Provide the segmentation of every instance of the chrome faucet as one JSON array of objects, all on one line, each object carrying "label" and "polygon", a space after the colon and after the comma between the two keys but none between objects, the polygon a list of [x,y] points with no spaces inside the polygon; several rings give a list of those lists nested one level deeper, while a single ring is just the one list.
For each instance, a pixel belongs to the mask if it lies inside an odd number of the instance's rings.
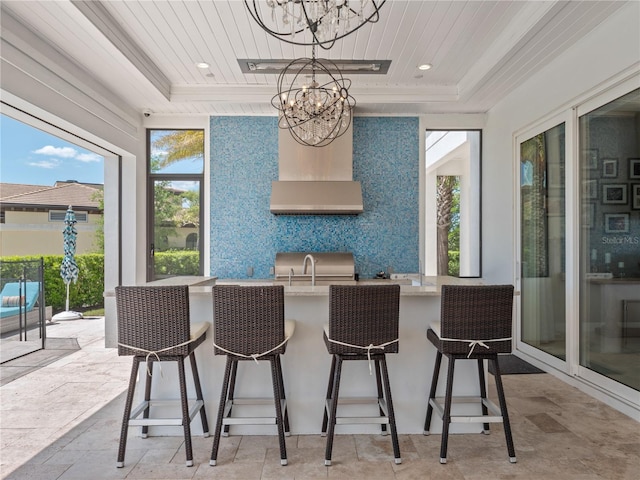
[{"label": "chrome faucet", "polygon": [[292,284],[292,280],[295,274],[293,268],[290,268],[289,274],[288,277],[288,283],[290,287]]},{"label": "chrome faucet", "polygon": [[309,260],[311,264],[311,275],[312,281],[311,285],[315,287],[315,265],[316,261],[312,254],[307,254],[304,259],[303,264],[303,269],[302,274],[305,275],[307,270],[307,260]]}]

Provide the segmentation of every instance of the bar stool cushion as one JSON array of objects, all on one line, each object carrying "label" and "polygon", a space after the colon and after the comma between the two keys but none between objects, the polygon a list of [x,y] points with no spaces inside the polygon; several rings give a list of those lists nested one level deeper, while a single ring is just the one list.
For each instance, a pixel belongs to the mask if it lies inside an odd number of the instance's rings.
[{"label": "bar stool cushion", "polygon": [[190,339],[195,340],[206,333],[208,331],[210,324],[209,322],[196,322],[190,324]]},{"label": "bar stool cushion", "polygon": [[437,322],[433,322],[429,324],[429,329],[431,329],[440,340],[441,338],[441,325],[439,321]]},{"label": "bar stool cushion", "polygon": [[285,320],[285,338],[288,339],[292,337],[295,331],[296,324],[295,320],[288,319],[290,320]]}]

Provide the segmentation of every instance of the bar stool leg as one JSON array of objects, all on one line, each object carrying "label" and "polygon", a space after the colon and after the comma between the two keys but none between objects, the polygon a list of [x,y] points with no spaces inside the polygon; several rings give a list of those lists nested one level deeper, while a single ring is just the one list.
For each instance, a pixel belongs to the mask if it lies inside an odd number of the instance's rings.
[{"label": "bar stool leg", "polygon": [[381,364],[384,387],[387,404],[388,414],[390,425],[395,461],[396,464],[402,464],[396,425],[396,424],[391,392],[388,372],[386,360],[386,356],[383,354],[379,363]]},{"label": "bar stool leg", "polygon": [[446,464],[447,460],[446,461],[447,452],[449,428],[451,420],[451,415],[452,393],[454,372],[455,358],[452,356],[448,356],[449,361],[446,390],[444,411],[442,421],[443,422],[442,429],[441,449],[440,456],[440,464]]},{"label": "bar stool leg", "polygon": [[[147,367],[148,373],[145,374],[145,385],[144,400],[149,403],[151,396],[150,398],[152,384],[153,374],[153,369],[154,361],[150,356],[147,360]],[[144,424],[141,428],[141,438],[148,438],[148,432],[149,426]],[[150,412],[150,407],[148,403],[146,408],[144,409],[143,414],[143,419],[148,419]]]},{"label": "bar stool leg", "polygon": [[221,434],[223,426],[223,420],[229,385],[233,360],[227,356],[226,363],[225,372],[221,390],[220,399],[217,416],[216,424],[216,428],[214,432],[214,438],[210,462],[209,462],[211,466],[215,466],[217,461],[217,456]]},{"label": "bar stool leg", "polygon": [[341,355],[334,354],[334,358],[336,361],[335,369],[333,377],[333,387],[329,404],[330,409],[328,423],[327,441],[326,445],[325,460],[325,466],[330,466],[331,462],[333,442],[333,438],[335,429],[340,382],[342,365],[343,361]]},{"label": "bar stool leg", "polygon": [[278,434],[280,446],[281,460],[281,465],[286,466],[288,462],[287,459],[285,434],[284,433],[284,423],[281,398],[281,389],[280,382],[278,378],[278,369],[275,354],[270,359],[274,399],[274,403],[276,414],[276,421],[278,430]]},{"label": "bar stool leg", "polygon": [[197,400],[203,402],[203,403],[199,411],[200,414],[203,432],[203,437],[209,437],[209,429],[203,397],[195,356],[195,352],[193,352],[189,355],[191,367],[196,392]]},{"label": "bar stool leg", "polygon": [[189,406],[188,402],[187,393],[184,357],[175,358],[176,362],[177,360],[179,377],[182,412],[182,419],[185,441],[186,462],[186,466],[189,467],[193,466],[193,459],[191,435],[190,424]]},{"label": "bar stool leg", "polygon": [[283,413],[284,427],[285,436],[290,436],[290,429],[288,413],[288,407],[286,403],[286,396],[285,392],[281,361],[280,355],[276,355],[275,358],[277,368],[278,378],[280,389],[280,394],[281,398],[284,402],[285,408]]},{"label": "bar stool leg", "polygon": [[432,418],[433,411],[433,407],[430,401],[435,398],[440,369],[442,357],[442,353],[438,350],[437,352],[432,379],[427,407],[427,411],[425,421],[423,435],[429,435],[430,431],[430,426]]},{"label": "bar stool leg", "polygon": [[[375,368],[377,389],[379,406],[380,406],[380,402],[384,397],[380,371],[380,361],[376,359],[375,362]],[[381,424],[381,433],[383,436],[387,435],[387,428],[386,424]],[[380,416],[384,416],[385,413],[381,407],[379,407],[379,412]]]},{"label": "bar stool leg", "polygon": [[[487,416],[489,412],[487,407],[484,402],[487,398],[487,394],[486,387],[484,371],[484,359],[477,359],[480,390],[481,403],[482,413],[483,416]],[[483,423],[483,433],[487,435],[490,434],[490,423]]]},{"label": "bar stool leg", "polygon": [[120,437],[117,461],[117,467],[120,468],[124,467],[124,462],[127,439],[128,429],[136,383],[139,366],[139,358],[134,356],[133,359],[129,385],[126,398]]},{"label": "bar stool leg", "polygon": [[[233,401],[235,393],[235,387],[238,365],[238,360],[234,359],[231,359],[231,374],[228,389],[228,393],[226,398],[227,402],[230,402],[230,408],[228,414],[230,416],[232,412],[233,408]],[[230,425],[228,424],[223,426],[222,436],[226,437],[229,435]],[[226,403],[225,406],[226,409]]]},{"label": "bar stool leg", "polygon": [[326,397],[322,427],[321,436],[327,436],[328,415],[328,411],[329,401],[331,397],[333,389],[334,378],[336,363],[336,356],[332,354],[332,359],[329,376]]},{"label": "bar stool leg", "polygon": [[496,359],[492,359],[494,366],[496,387],[498,395],[501,412],[503,419],[503,423],[509,458],[509,460],[512,464],[517,462],[512,436],[506,401],[501,377],[501,373],[496,355]]}]

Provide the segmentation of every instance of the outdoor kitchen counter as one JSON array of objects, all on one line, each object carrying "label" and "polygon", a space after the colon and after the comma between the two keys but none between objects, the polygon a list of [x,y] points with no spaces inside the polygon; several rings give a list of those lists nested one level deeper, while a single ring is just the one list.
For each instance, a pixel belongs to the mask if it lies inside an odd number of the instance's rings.
[{"label": "outdoor kitchen counter", "polygon": [[[323,341],[323,327],[328,321],[328,286],[285,286],[285,317],[296,321],[295,333],[289,342],[282,363],[292,434],[320,434],[329,371],[331,360]],[[398,431],[404,434],[422,433],[428,393],[436,351],[426,337],[428,323],[439,320],[440,302],[440,287],[444,284],[481,284],[480,279],[461,279],[446,277],[425,277],[422,286],[401,285],[399,340],[399,353],[387,356]],[[226,357],[213,355],[213,333],[209,329],[207,341],[196,350],[200,375],[211,429],[214,425]],[[192,322],[214,321],[211,290],[214,279],[185,277],[164,280],[151,284],[189,284]],[[240,365],[236,392],[238,396],[270,396],[272,391],[268,362],[255,363],[248,361]],[[341,386],[341,397],[375,396],[375,377],[370,377],[367,361],[345,363]],[[462,362],[456,369],[456,393],[463,395],[478,395],[478,387],[476,362]],[[176,397],[175,383],[177,372],[174,365],[163,366],[163,378],[155,380],[154,387],[163,396]],[[272,426],[233,426],[230,434],[274,434],[277,430]],[[379,425],[339,425],[336,433],[379,433]],[[250,280],[216,279],[215,284],[258,285],[271,285],[271,280]],[[453,432],[480,431],[477,424],[456,424],[451,426]],[[158,426],[156,432],[166,435],[182,435],[181,430]],[[357,282],[361,284],[394,283],[394,280],[375,280]],[[194,434],[202,433],[198,422],[192,422]],[[444,382],[440,382],[438,395],[444,395]],[[434,419],[434,432],[439,431],[441,424]]]},{"label": "outdoor kitchen counter", "polygon": [[[418,276],[413,277],[393,279],[366,279],[352,282],[356,285],[400,284],[401,290],[401,296],[440,296],[440,292],[441,286],[445,284],[466,285],[477,285],[483,283],[478,279],[463,279],[454,277],[440,276],[442,277],[428,276],[424,276],[421,283]],[[297,285],[289,286],[280,282],[274,282],[270,279],[215,279],[216,285],[264,285],[283,284],[285,296],[323,296],[328,295],[329,289],[329,285],[305,286]]]}]

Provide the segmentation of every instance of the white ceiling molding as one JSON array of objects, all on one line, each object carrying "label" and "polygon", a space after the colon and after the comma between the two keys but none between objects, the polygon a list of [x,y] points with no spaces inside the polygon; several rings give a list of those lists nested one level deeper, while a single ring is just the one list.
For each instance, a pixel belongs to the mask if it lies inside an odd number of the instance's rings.
[{"label": "white ceiling molding", "polygon": [[[132,110],[139,116],[147,109],[158,115],[276,115],[270,100],[276,93],[277,75],[242,72],[237,59],[272,60],[310,56],[310,48],[288,45],[266,34],[253,22],[241,0],[105,1],[69,0],[2,0],[2,13],[20,21],[40,42],[20,47],[69,84],[76,85],[98,104],[115,102],[122,110],[110,109],[125,119]],[[379,23],[366,26],[336,43],[332,49],[321,54],[323,58],[350,62],[372,59],[392,60],[387,74],[349,74],[352,95],[357,99],[356,114],[409,115],[486,112],[525,80],[560,55],[626,3],[615,1],[581,2],[524,0],[518,2],[495,0],[450,0],[428,1],[396,0],[384,4]],[[2,30],[1,37],[14,45],[13,32]],[[434,67],[422,73],[416,67],[427,62]],[[199,62],[210,64],[208,69],[197,68]],[[4,60],[13,53],[0,52]]]},{"label": "white ceiling molding", "polygon": [[95,27],[107,39],[149,80],[166,99],[170,99],[171,82],[146,54],[135,43],[113,18],[100,2],[95,1],[73,0],[71,2]]}]

